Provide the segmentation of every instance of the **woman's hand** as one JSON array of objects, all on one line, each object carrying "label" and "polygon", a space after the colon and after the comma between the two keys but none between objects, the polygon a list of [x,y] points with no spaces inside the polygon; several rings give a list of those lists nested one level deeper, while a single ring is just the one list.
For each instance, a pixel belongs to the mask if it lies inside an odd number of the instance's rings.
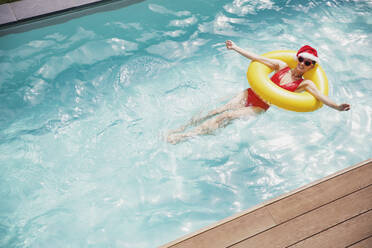
[{"label": "woman's hand", "polygon": [[341,104],[337,106],[337,110],[342,111],[346,111],[350,110],[350,105],[345,103],[343,104]]},{"label": "woman's hand", "polygon": [[298,86],[302,88],[302,87],[311,94],[317,99],[328,106],[339,111],[347,111],[350,109],[350,105],[345,103],[338,105],[327,96],[323,94],[319,91],[314,83],[310,80],[305,80]]},{"label": "woman's hand", "polygon": [[272,59],[261,56],[245,50],[236,45],[233,41],[229,40],[228,39],[225,43],[228,50],[233,50],[247,58],[253,61],[256,61],[265,65],[269,67],[274,70],[278,70],[282,68],[287,67],[286,63],[280,60],[276,59]]},{"label": "woman's hand", "polygon": [[237,46],[236,45],[233,41],[229,40],[228,40],[224,43],[226,43],[226,48],[230,50],[234,50]]}]

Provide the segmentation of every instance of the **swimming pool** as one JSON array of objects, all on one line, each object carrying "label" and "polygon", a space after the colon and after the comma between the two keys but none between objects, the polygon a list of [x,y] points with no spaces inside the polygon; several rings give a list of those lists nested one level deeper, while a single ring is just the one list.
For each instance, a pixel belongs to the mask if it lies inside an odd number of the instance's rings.
[{"label": "swimming pool", "polygon": [[[241,0],[197,1],[151,0],[113,11],[86,16],[60,24],[0,38],[0,210],[0,247],[126,247],[154,247],[336,171],[371,157],[371,119],[372,115],[371,84],[371,3],[367,1],[245,1]],[[272,107],[268,112],[253,120],[239,120],[212,135],[199,137],[174,146],[163,141],[166,132],[183,124],[194,115],[214,108],[247,87],[246,72],[248,61],[226,50],[223,41],[231,39],[241,46],[258,53],[281,49],[297,49],[306,42],[318,49],[322,65],[330,82],[330,96],[337,102],[348,102],[353,106],[350,112],[338,112],[326,107],[312,113],[294,113]]]}]

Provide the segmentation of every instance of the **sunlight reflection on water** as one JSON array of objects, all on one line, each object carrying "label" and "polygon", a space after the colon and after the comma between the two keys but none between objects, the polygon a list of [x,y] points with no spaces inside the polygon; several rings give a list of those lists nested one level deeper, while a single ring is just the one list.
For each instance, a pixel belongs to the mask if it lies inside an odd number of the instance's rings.
[{"label": "sunlight reflection on water", "polygon": [[[87,16],[62,24],[0,38],[0,105],[0,187],[1,207],[0,247],[46,247],[52,243],[62,247],[112,246],[125,247],[154,247],[211,223],[370,157],[372,107],[371,94],[371,5],[370,1],[216,1],[160,1],[150,0],[123,9]],[[281,49],[297,49],[305,43],[318,48],[322,65],[330,82],[330,96],[337,102],[351,102],[352,110],[343,114],[326,107],[311,113],[293,113],[273,107],[259,118],[238,120],[212,135],[198,137],[175,146],[166,143],[164,137],[168,130],[178,127],[190,119],[220,105],[247,87],[246,71],[249,61],[224,48],[225,39],[232,39],[242,47],[257,53]]]}]

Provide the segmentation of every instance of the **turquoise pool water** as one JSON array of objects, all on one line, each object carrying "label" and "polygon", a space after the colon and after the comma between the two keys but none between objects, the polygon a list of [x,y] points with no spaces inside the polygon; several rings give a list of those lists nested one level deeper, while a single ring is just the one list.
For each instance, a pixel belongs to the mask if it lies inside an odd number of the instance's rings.
[{"label": "turquoise pool water", "polygon": [[[150,0],[121,9],[82,17],[63,24],[41,28],[28,32],[0,37],[0,247],[155,247],[228,216],[356,163],[372,157],[371,140],[372,101],[371,96],[372,63],[371,58],[372,5],[370,1],[254,1],[234,0],[198,1]],[[350,112],[338,112],[326,107],[311,113],[294,113],[273,107],[266,113],[253,120],[239,120],[212,135],[199,137],[175,146],[164,142],[166,132],[183,124],[194,115],[218,106],[248,86],[245,74],[249,61],[225,49],[224,41],[231,38],[240,46],[258,53],[281,49],[297,49],[305,43],[316,47],[330,83],[330,96],[337,102],[348,102],[353,106]]]}]

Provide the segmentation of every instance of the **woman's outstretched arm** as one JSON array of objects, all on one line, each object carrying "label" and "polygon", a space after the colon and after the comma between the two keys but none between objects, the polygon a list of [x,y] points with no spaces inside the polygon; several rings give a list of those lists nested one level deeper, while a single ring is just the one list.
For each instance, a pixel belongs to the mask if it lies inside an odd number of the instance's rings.
[{"label": "woman's outstretched arm", "polygon": [[253,61],[256,61],[266,65],[267,66],[276,71],[281,69],[288,66],[287,65],[285,62],[275,59],[271,59],[260,56],[245,50],[236,45],[233,41],[227,39],[226,44],[227,49],[236,51],[237,52],[247,58]]},{"label": "woman's outstretched arm", "polygon": [[345,103],[341,104],[337,104],[334,102],[327,96],[323,94],[318,90],[316,86],[313,82],[309,80],[305,80],[305,81],[301,83],[300,87],[302,87],[311,94],[317,99],[326,105],[337,110],[342,111],[347,111],[350,109],[350,105]]}]

